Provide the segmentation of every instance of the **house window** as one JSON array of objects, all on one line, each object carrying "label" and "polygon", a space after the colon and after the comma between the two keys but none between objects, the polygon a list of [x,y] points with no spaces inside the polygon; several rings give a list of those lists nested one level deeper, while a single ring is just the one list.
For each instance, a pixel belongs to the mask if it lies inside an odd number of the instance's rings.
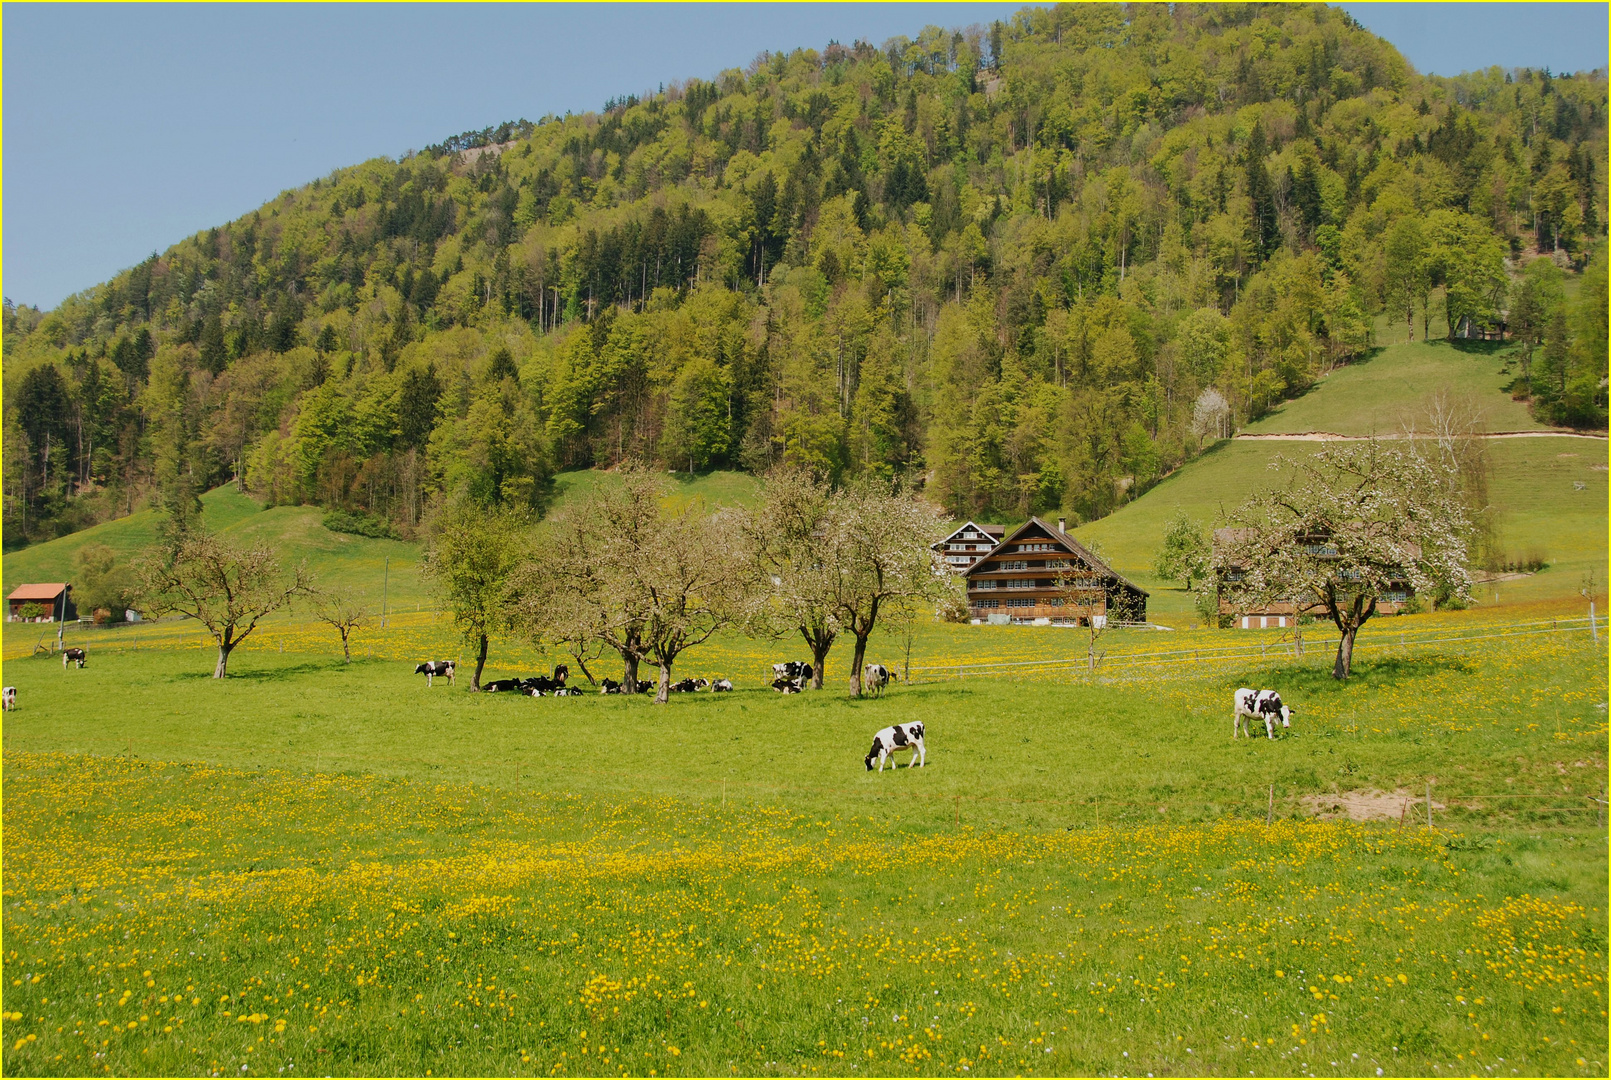
[{"label": "house window", "polygon": [[981,579],[972,583],[972,587],[976,589],[983,590],[994,589],[998,587],[997,581],[989,579]]},{"label": "house window", "polygon": [[1026,560],[1006,560],[997,563],[995,569],[1004,571],[1017,570],[1023,570],[1029,568]]},{"label": "house window", "polygon": [[972,602],[972,606],[977,609],[990,609],[998,607],[1001,602],[993,598],[987,599],[976,599]]}]

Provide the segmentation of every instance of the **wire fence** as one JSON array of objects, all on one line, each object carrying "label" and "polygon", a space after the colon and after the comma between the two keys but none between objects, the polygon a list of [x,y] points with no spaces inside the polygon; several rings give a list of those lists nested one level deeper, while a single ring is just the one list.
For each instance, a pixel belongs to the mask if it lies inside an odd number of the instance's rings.
[{"label": "wire fence", "polygon": [[[1163,669],[1183,665],[1220,667],[1275,660],[1303,663],[1313,658],[1329,661],[1340,641],[1338,636],[1309,636],[1296,629],[1273,640],[1241,642],[1166,650],[1090,649],[1084,654],[1054,659],[973,663],[913,664],[911,682],[939,682],[975,677],[1048,678],[1122,675],[1140,669]],[[1489,623],[1390,630],[1356,637],[1354,655],[1366,652],[1412,651],[1432,646],[1456,646],[1486,641],[1545,635],[1584,634],[1599,644],[1599,626],[1590,616],[1578,616],[1513,623]]]}]

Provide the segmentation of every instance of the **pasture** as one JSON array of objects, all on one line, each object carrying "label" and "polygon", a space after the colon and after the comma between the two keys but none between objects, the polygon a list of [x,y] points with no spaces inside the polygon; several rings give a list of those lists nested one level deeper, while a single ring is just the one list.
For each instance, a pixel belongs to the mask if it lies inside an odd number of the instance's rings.
[{"label": "pasture", "polygon": [[[1605,651],[1580,630],[1422,648],[1367,651],[1346,686],[1326,678],[1323,654],[1116,675],[918,682],[857,703],[836,690],[784,698],[743,679],[733,695],[682,695],[658,710],[641,698],[534,699],[425,686],[401,652],[439,645],[447,628],[422,617],[368,637],[376,656],[341,665],[330,641],[289,621],[236,659],[236,677],[215,683],[208,658],[175,623],[94,633],[89,667],[64,672],[55,659],[8,659],[5,674],[22,699],[5,721],[4,1070],[9,1074],[965,1075],[969,1074],[1604,1075],[1607,852],[1595,802],[1606,781]],[[975,651],[1010,659],[1074,645],[1044,628],[924,628],[912,659],[938,669],[970,632]],[[1277,685],[1300,711],[1288,738],[1232,742],[1230,696],[1237,685]],[[912,718],[929,726],[929,766],[868,775],[861,760],[874,729]],[[689,654],[686,674],[733,672],[791,648],[729,639]],[[1376,791],[1388,820],[1328,820],[1350,795]],[[513,675],[548,659],[506,647],[498,654]],[[1237,635],[1208,632],[1148,638],[1221,643]],[[1465,613],[1423,618],[1433,629],[1479,618]],[[1424,825],[1426,784],[1431,781],[1437,829]],[[875,659],[894,660],[898,640],[885,637]]]}]

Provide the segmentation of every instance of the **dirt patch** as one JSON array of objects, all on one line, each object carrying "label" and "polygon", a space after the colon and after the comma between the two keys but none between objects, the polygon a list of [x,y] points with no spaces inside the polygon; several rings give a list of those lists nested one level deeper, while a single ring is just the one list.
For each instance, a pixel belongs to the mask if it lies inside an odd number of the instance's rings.
[{"label": "dirt patch", "polygon": [[[1356,821],[1387,820],[1399,820],[1403,817],[1413,817],[1419,805],[1421,815],[1425,814],[1425,797],[1404,789],[1386,792],[1375,789],[1367,789],[1362,791],[1304,796],[1299,802],[1320,820],[1336,820],[1344,818]],[[1434,800],[1432,804],[1434,811],[1445,809],[1445,805]]]}]

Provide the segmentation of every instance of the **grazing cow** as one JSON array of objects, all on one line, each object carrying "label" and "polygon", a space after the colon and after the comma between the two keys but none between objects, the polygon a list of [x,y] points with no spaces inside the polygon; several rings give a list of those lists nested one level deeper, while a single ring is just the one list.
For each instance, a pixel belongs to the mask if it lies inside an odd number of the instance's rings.
[{"label": "grazing cow", "polygon": [[506,692],[510,691],[530,693],[522,684],[522,680],[516,679],[500,679],[491,681],[481,687],[482,691],[488,693]]},{"label": "grazing cow", "polygon": [[0,708],[4,711],[11,711],[17,708],[17,689],[13,686],[8,686],[0,690]]},{"label": "grazing cow", "polygon": [[778,677],[773,680],[771,688],[781,693],[788,694],[801,693],[803,688],[803,680],[799,678],[789,679]]},{"label": "grazing cow", "polygon": [[717,680],[711,684],[711,689],[713,693],[726,692],[732,692],[735,688],[730,680],[724,678]]},{"label": "grazing cow", "polygon": [[1294,711],[1282,703],[1279,694],[1272,690],[1255,691],[1247,688],[1239,688],[1234,695],[1233,740],[1244,732],[1249,739],[1253,737],[1252,721],[1262,721],[1266,729],[1267,737],[1273,740],[1275,720],[1280,719],[1284,727],[1290,727],[1290,717]]},{"label": "grazing cow", "polygon": [[813,675],[813,666],[807,663],[797,662],[774,663],[773,667],[775,678],[786,680],[797,680],[803,683],[810,680]]},{"label": "grazing cow", "polygon": [[455,661],[430,661],[417,664],[414,674],[426,674],[428,689],[436,676],[445,676],[452,685],[454,681],[455,671]]},{"label": "grazing cow", "polygon": [[[878,759],[878,771],[882,773],[886,759],[890,759],[897,750],[908,749],[914,752],[907,767],[920,766],[926,763],[926,752],[924,742],[924,726],[922,721],[886,727],[875,734],[871,748],[865,760],[867,770],[872,771],[874,758]],[[896,767],[892,759],[891,768]]]},{"label": "grazing cow", "polygon": [[85,650],[81,648],[74,647],[65,649],[62,654],[64,670],[70,662],[75,663],[77,668],[81,669],[86,666],[87,654]]},{"label": "grazing cow", "polygon": [[891,680],[893,676],[889,669],[883,664],[868,664],[864,666],[863,687],[875,695],[881,695]]}]

